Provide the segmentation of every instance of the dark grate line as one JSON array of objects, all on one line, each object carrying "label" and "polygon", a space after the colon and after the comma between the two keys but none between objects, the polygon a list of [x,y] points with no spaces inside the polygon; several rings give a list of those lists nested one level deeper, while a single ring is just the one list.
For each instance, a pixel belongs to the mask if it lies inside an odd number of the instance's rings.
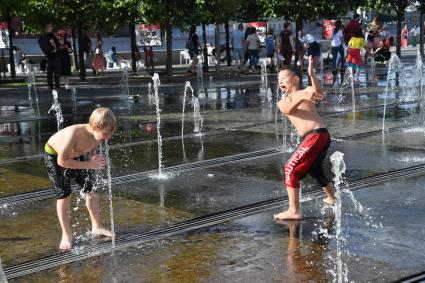
[{"label": "dark grate line", "polygon": [[[202,169],[249,160],[267,157],[273,155],[282,153],[281,149],[276,148],[268,149],[239,154],[212,159],[177,165],[162,169],[164,173],[168,173],[183,172],[191,170]],[[0,205],[15,205],[34,201],[47,199],[56,197],[53,189],[46,189],[44,190],[39,190],[0,198]],[[113,178],[111,183],[114,185],[126,183],[134,181],[143,180],[148,178],[152,175],[157,174],[157,169],[148,171],[121,176]],[[73,185],[71,190],[75,193],[79,191],[78,185]]]},{"label": "dark grate line", "polygon": [[[281,206],[287,204],[288,200],[287,196],[272,199],[240,207],[203,216],[148,232],[124,237],[117,240],[116,245],[117,249],[121,249],[148,241],[155,240],[222,223],[270,210]],[[68,253],[58,254],[13,266],[3,269],[8,279],[12,279],[61,265],[81,260],[102,254],[111,252],[110,242],[104,242],[87,248],[77,254],[73,253]],[[414,176],[425,172],[425,164],[415,166],[396,170],[385,173],[356,180],[350,183],[346,183],[342,188],[357,190],[400,178],[404,178]],[[324,195],[321,189],[317,189],[304,194],[303,198],[316,198]]]}]

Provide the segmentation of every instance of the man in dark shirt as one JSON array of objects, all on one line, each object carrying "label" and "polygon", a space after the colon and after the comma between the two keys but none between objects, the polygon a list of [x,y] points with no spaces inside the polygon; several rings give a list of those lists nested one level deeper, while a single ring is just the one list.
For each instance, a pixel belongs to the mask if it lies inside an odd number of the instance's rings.
[{"label": "man in dark shirt", "polygon": [[280,53],[284,60],[283,60],[282,64],[285,66],[289,66],[291,63],[292,57],[295,52],[295,45],[294,40],[292,34],[292,30],[291,23],[289,22],[285,22],[284,25],[284,29],[280,34]]},{"label": "man in dark shirt", "polygon": [[[60,88],[61,60],[59,50],[59,43],[54,33],[53,32],[53,28],[51,24],[48,24],[46,27],[45,35],[48,41],[48,43],[51,47],[49,51],[46,54],[48,67],[47,65],[47,81],[49,89],[51,90],[55,88],[57,89]],[[53,81],[53,76],[55,81],[55,86],[54,88]]]},{"label": "man in dark shirt", "polygon": [[192,61],[188,71],[188,74],[192,74],[192,73],[196,72],[196,67],[198,63],[198,57],[200,45],[198,36],[196,33],[196,26],[192,25],[190,30],[188,39],[186,45],[187,50],[188,48],[189,55]]},{"label": "man in dark shirt", "polygon": [[356,31],[361,29],[360,19],[360,15],[358,14],[354,14],[353,18],[344,29],[344,40],[347,45],[352,36],[356,33]]},{"label": "man in dark shirt", "polygon": [[91,65],[93,59],[92,56],[92,44],[91,40],[87,34],[86,30],[84,28],[82,31],[82,51],[84,54],[84,58],[86,67],[92,68],[93,73],[94,75],[95,73],[95,69],[93,69]]}]

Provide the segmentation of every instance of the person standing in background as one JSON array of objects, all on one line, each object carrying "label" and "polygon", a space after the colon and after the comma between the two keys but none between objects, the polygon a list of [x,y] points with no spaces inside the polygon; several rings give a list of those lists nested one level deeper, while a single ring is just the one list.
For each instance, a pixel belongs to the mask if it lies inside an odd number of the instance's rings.
[{"label": "person standing in background", "polygon": [[[83,29],[82,32],[82,51],[84,55],[84,58],[86,66],[87,68],[87,62],[89,65],[91,61],[92,63],[93,58],[92,57],[93,50],[92,49],[92,44],[91,40],[88,36],[85,29]],[[95,74],[95,71],[92,67],[93,74]]]},{"label": "person standing in background", "polygon": [[417,28],[415,25],[411,31],[410,32],[411,36],[412,40],[411,38],[411,43],[413,47],[416,47],[417,41],[417,37],[419,33],[417,32]]},{"label": "person standing in background", "polygon": [[250,71],[255,73],[256,71],[256,66],[259,60],[259,49],[258,51],[260,41],[256,31],[256,27],[251,27],[251,31],[246,40],[246,44],[249,51],[250,57]]},{"label": "person standing in background", "polygon": [[196,72],[196,67],[197,69],[199,51],[200,47],[199,38],[197,34],[196,33],[196,26],[192,24],[189,34],[186,44],[186,49],[188,49],[189,55],[191,59],[191,63],[189,68],[187,72],[190,75]]},{"label": "person standing in background", "polygon": [[[59,50],[59,43],[54,33],[53,32],[53,28],[51,24],[48,24],[46,28],[46,33],[45,35],[49,49],[46,54],[47,60],[47,81],[49,90],[58,89],[60,88],[60,84],[61,62]],[[53,85],[53,79],[54,77],[55,85]]]},{"label": "person standing in background", "polygon": [[100,74],[104,71],[105,63],[105,59],[104,59],[102,47],[103,43],[102,37],[100,33],[101,32],[97,32],[96,37],[96,47],[94,56],[92,66],[95,71],[96,74]]},{"label": "person standing in background", "polygon": [[[245,48],[246,46],[245,51],[243,65],[243,67],[250,58],[249,50],[246,45]],[[251,32],[252,27],[247,27],[245,31],[244,38],[245,43],[247,39],[247,38]]]},{"label": "person standing in background", "polygon": [[275,40],[274,37],[273,33],[273,29],[269,29],[265,40],[267,56],[267,66],[270,72],[271,71],[274,69],[274,62],[273,60],[276,48]]},{"label": "person standing in background", "polygon": [[331,43],[332,49],[333,63],[332,68],[333,66],[333,70],[336,70],[338,61],[339,60],[341,68],[341,69],[345,68],[345,56],[343,42],[344,38],[343,33],[343,27],[342,22],[341,20],[337,20],[335,24],[334,34],[333,35]]},{"label": "person standing in background", "polygon": [[243,24],[239,24],[238,26],[238,30],[234,31],[232,35],[232,39],[233,55],[235,61],[235,65],[239,68],[237,69],[242,71],[245,52],[245,43],[243,29]]},{"label": "person standing in background", "polygon": [[360,15],[356,13],[357,14],[354,14],[353,18],[347,25],[344,29],[343,34],[344,32],[344,40],[346,45],[348,45],[348,43],[351,38],[356,32],[356,31],[361,30]]},{"label": "person standing in background", "polygon": [[401,32],[401,46],[404,48],[406,48],[408,45],[409,31],[407,25],[405,25]]},{"label": "person standing in background", "polygon": [[[380,34],[382,30],[382,25],[377,16],[373,18],[372,22],[369,23],[367,27],[367,33],[368,31],[367,38],[367,45],[366,43],[367,50],[374,51],[378,48],[381,40]],[[365,59],[364,61],[366,62],[369,52],[365,52]]]},{"label": "person standing in background", "polygon": [[285,66],[290,66],[292,59],[292,57],[295,52],[295,45],[294,40],[292,34],[291,23],[289,22],[285,22],[284,25],[284,30],[281,32],[280,37],[281,46],[280,47],[280,52],[284,60],[283,60],[282,64]]},{"label": "person standing in background", "polygon": [[59,44],[59,51],[61,63],[61,75],[64,79],[65,89],[69,89],[69,79],[71,75],[71,61],[70,56],[73,52],[72,47],[71,49],[71,44],[66,38],[66,32],[63,30],[59,30],[56,34]]}]

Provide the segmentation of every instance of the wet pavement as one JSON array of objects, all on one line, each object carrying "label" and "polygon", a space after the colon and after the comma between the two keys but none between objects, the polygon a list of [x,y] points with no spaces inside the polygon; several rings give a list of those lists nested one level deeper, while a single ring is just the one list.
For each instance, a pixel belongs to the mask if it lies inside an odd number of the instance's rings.
[{"label": "wet pavement", "polygon": [[[193,83],[195,96],[199,97],[204,126],[202,136],[192,134],[194,125],[192,108],[187,97],[185,121],[182,135],[181,115],[184,84],[165,85],[159,89],[163,140],[163,162],[166,168],[176,166],[165,180],[150,177],[121,183],[113,187],[117,239],[150,231],[199,217],[263,201],[287,196],[282,181],[282,167],[298,140],[290,125],[283,120],[276,108],[278,94],[274,76],[270,76],[267,89],[259,77],[251,81],[225,81]],[[324,207],[320,198],[306,198],[302,206],[306,220],[277,223],[271,219],[276,209],[186,233],[117,250],[114,257],[105,254],[18,278],[14,282],[206,282],[332,282],[336,251],[335,222],[331,209]],[[352,100],[350,90],[336,91],[325,81],[326,99],[317,106],[333,138],[329,152],[342,151],[347,165],[346,180],[352,181],[425,163],[423,118],[416,88],[393,88],[387,96],[386,131],[381,132],[386,82],[380,77],[372,84],[363,75],[356,85],[356,112],[352,112]],[[387,282],[421,271],[424,265],[424,250],[420,244],[425,233],[422,222],[425,176],[403,178],[398,175],[392,180],[383,180],[381,185],[372,185],[354,192],[354,197],[366,208],[360,214],[347,197],[343,198],[342,226],[344,238],[342,260],[348,269],[348,280],[356,282]],[[130,86],[130,97],[123,97],[120,87],[83,87],[76,90],[77,103],[73,104],[71,90],[58,93],[67,125],[85,122],[90,112],[97,106],[111,107],[118,116],[119,128],[110,145],[112,178],[157,169],[156,118],[152,99],[146,86]],[[46,175],[42,154],[43,145],[56,130],[55,116],[47,114],[51,101],[50,95],[43,89],[38,90],[39,99],[38,110],[34,100],[32,106],[28,102],[28,89],[20,88],[16,97],[0,98],[2,109],[0,129],[0,197],[50,188],[50,182]],[[9,267],[41,258],[57,255],[57,246],[60,236],[54,198],[20,205],[6,205],[0,209],[0,256],[7,275]],[[88,233],[90,224],[83,200],[75,193],[71,208],[76,253],[109,239],[92,239]],[[271,148],[280,149],[274,154],[229,163],[229,156]],[[102,223],[109,224],[107,192],[99,188],[103,207]],[[314,192],[319,187],[308,176],[303,183],[303,193]],[[196,168],[196,162],[214,159],[215,165],[209,168]],[[181,164],[193,165],[190,170],[179,172]],[[330,176],[329,156],[324,166]]]}]

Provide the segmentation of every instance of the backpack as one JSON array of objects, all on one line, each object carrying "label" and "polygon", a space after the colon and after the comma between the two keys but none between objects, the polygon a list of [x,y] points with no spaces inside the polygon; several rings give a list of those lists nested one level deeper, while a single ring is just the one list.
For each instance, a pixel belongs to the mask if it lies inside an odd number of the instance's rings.
[{"label": "backpack", "polygon": [[273,40],[271,37],[266,37],[266,39],[265,40],[267,53],[274,53],[274,49]]},{"label": "backpack", "polygon": [[47,54],[51,52],[53,48],[52,47],[49,42],[49,40],[46,34],[41,34],[37,41],[39,45],[40,48],[44,54]]}]

